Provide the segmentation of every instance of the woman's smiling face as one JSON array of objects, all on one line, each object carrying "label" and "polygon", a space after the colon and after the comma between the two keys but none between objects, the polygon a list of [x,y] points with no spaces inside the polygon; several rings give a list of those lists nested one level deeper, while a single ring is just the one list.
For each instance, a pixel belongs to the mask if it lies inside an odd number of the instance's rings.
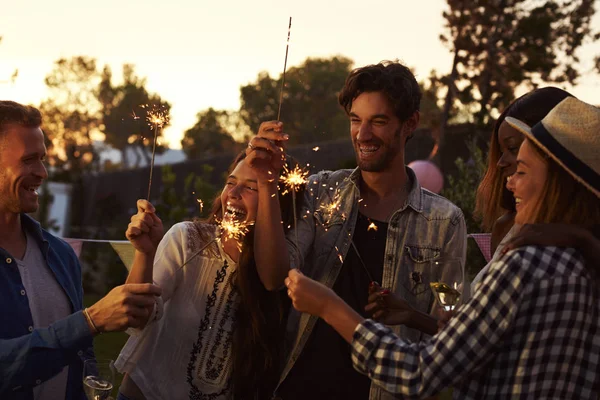
[{"label": "woman's smiling face", "polygon": [[516,212],[515,223],[520,224],[533,223],[537,212],[541,204],[545,186],[546,186],[548,175],[548,162],[542,157],[529,140],[525,140],[521,146],[517,158],[517,169],[515,173],[508,182],[507,187],[513,193],[516,203]]}]

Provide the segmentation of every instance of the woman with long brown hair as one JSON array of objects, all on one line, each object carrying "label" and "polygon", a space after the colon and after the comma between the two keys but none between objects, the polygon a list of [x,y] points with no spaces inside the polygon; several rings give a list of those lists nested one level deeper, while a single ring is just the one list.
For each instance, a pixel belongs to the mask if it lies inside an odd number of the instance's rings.
[{"label": "woman with long brown hair", "polygon": [[[162,237],[162,224],[151,204],[144,200],[138,200],[138,213],[134,215],[126,235],[137,251],[127,282],[154,282],[162,288],[162,296],[150,314],[145,329],[133,333],[117,360],[116,367],[126,374],[119,395],[121,399],[262,399],[270,397],[279,377],[283,354],[284,332],[289,301],[283,292],[266,291],[257,273],[253,251],[254,229],[252,225],[257,215],[261,172],[250,165],[257,156],[255,152],[244,152],[236,157],[230,169],[224,189],[214,203],[210,218],[206,221],[183,222],[175,225]],[[292,229],[294,224],[291,192],[279,191],[282,229]],[[272,157],[283,158],[282,149],[273,149]],[[282,159],[277,163],[280,169],[284,163]]]},{"label": "woman with long brown hair", "polygon": [[[390,328],[360,316],[329,289],[293,270],[285,281],[295,309],[321,317],[351,344],[353,366],[388,391],[412,398],[431,396],[449,385],[454,387],[453,396],[458,399],[495,399],[518,398],[553,399],[597,399],[600,380],[600,293],[598,289],[598,264],[587,262],[579,250],[552,246],[527,246],[510,251],[490,268],[478,290],[441,331],[426,341],[411,343],[398,337]],[[527,137],[517,156],[518,167],[510,187],[516,199],[515,222],[521,224],[559,224],[576,225],[591,229],[600,224],[600,109],[569,96],[559,103],[542,121],[531,128],[522,121],[507,117],[507,122]]]}]

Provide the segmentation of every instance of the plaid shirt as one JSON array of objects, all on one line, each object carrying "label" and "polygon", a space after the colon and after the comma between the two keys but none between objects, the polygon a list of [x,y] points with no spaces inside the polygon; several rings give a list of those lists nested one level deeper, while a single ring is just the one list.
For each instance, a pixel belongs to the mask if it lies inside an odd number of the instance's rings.
[{"label": "plaid shirt", "polygon": [[528,246],[511,252],[491,267],[480,288],[438,334],[424,342],[411,343],[401,339],[385,326],[367,319],[355,329],[352,345],[352,359],[356,369],[390,392],[413,398],[430,396],[449,386],[454,386],[454,397],[461,399],[598,399],[600,382],[600,302],[597,290],[578,253],[572,249]]}]

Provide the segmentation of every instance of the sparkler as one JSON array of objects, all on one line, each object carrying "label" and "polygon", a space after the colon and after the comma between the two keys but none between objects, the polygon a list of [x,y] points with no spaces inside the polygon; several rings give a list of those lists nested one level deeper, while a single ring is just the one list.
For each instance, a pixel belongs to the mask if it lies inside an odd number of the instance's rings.
[{"label": "sparkler", "polygon": [[158,132],[164,125],[168,123],[169,119],[168,113],[164,109],[154,106],[147,114],[147,121],[149,125],[154,128],[154,136],[152,156],[150,168],[150,172],[148,190],[147,200],[150,201],[150,196],[152,181],[156,149]]},{"label": "sparkler", "polygon": [[[251,225],[254,222],[238,221],[228,218],[217,221],[217,223],[225,240],[235,239],[237,242],[238,249],[241,251],[242,242],[244,237],[248,232]],[[188,258],[177,270],[178,271],[199,255],[209,246],[214,243],[222,241],[222,237],[218,236],[208,242]]]},{"label": "sparkler", "polygon": [[298,165],[291,170],[288,169],[286,165],[284,165],[284,174],[280,177],[280,181],[285,185],[287,189],[283,193],[284,195],[287,191],[291,191],[292,195],[292,203],[294,223],[295,237],[295,243],[297,246],[298,240],[297,223],[296,200],[296,193],[300,187],[304,185],[308,182],[307,178],[309,173],[308,171],[301,168]]},{"label": "sparkler", "polygon": [[280,90],[280,95],[277,119],[279,122],[280,118],[281,110],[283,97],[283,93],[285,82],[285,78],[287,63],[288,53],[289,47],[289,43],[291,27],[292,18],[290,15],[289,21],[288,32],[287,36],[286,51],[284,63],[284,67],[282,77],[282,82]]}]

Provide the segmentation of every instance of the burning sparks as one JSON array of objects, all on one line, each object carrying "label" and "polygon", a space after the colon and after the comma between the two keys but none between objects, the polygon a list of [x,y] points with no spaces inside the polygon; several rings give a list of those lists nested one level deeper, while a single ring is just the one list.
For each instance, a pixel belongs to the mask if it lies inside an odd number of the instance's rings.
[{"label": "burning sparks", "polygon": [[372,230],[377,231],[378,229],[377,225],[375,223],[371,222],[367,229],[368,231]]},{"label": "burning sparks", "polygon": [[309,172],[297,166],[291,170],[284,166],[284,174],[280,177],[280,181],[286,186],[287,190],[295,192],[298,191],[301,186],[307,184],[307,179]]},{"label": "burning sparks", "polygon": [[155,106],[147,112],[147,116],[146,118],[149,125],[154,128],[161,128],[165,125],[169,123],[169,117],[168,112],[161,108]]},{"label": "burning sparks", "polygon": [[198,205],[199,203],[200,213],[204,212],[203,211],[204,204],[203,201],[201,199],[197,199]]},{"label": "burning sparks", "polygon": [[248,233],[249,227],[254,223],[249,223],[245,221],[240,221],[233,219],[229,218],[225,218],[219,222],[219,226],[221,230],[224,240],[236,240],[241,248],[241,243],[244,237]]},{"label": "burning sparks", "polygon": [[319,146],[317,146],[312,149],[312,150],[316,152],[319,151],[320,147],[319,149]]}]

